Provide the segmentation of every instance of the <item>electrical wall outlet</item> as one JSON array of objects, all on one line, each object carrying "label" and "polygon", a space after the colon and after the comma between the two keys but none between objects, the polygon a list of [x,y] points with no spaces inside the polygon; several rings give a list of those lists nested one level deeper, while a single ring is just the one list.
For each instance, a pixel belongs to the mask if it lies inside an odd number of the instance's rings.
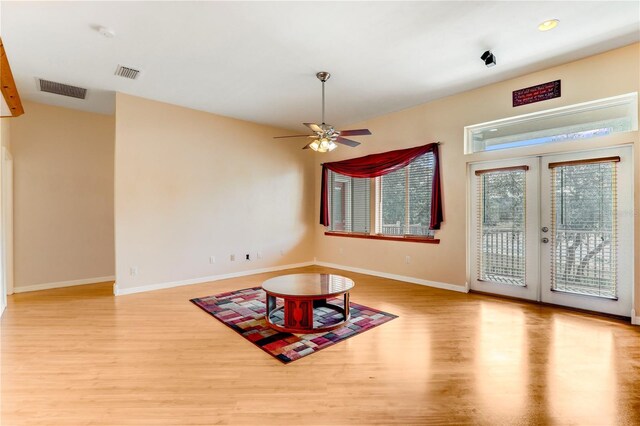
[{"label": "electrical wall outlet", "polygon": [[136,266],[132,267],[130,267],[130,275],[133,276],[137,276],[138,272],[138,267]]},{"label": "electrical wall outlet", "polygon": [[235,254],[231,254],[230,257],[230,261],[235,261]]},{"label": "electrical wall outlet", "polygon": [[411,256],[406,256],[405,258],[405,262],[406,264],[410,264],[411,262]]},{"label": "electrical wall outlet", "polygon": [[258,251],[256,254],[256,258],[258,259],[262,259],[262,252]]},{"label": "electrical wall outlet", "polygon": [[215,256],[210,256],[209,258],[209,262],[210,264],[214,264],[216,261],[216,260]]}]

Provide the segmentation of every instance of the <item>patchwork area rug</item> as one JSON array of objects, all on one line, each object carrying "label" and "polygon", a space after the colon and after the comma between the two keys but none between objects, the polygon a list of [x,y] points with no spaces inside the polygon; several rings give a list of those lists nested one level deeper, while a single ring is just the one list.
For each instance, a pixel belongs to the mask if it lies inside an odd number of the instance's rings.
[{"label": "patchwork area rug", "polygon": [[[266,311],[265,302],[265,294],[261,287],[256,287],[190,300],[196,305],[237,332],[263,350],[284,363],[288,363],[306,356],[396,318],[396,315],[381,311],[351,302],[350,307],[351,318],[345,326],[332,331],[314,334],[295,334],[279,332],[269,327],[266,322],[264,316]],[[314,309],[314,317],[317,317],[318,322],[329,323],[342,320],[342,314],[330,309],[321,307]],[[343,299],[341,298],[330,299],[330,303],[343,306]],[[278,298],[279,306],[283,302]]]}]

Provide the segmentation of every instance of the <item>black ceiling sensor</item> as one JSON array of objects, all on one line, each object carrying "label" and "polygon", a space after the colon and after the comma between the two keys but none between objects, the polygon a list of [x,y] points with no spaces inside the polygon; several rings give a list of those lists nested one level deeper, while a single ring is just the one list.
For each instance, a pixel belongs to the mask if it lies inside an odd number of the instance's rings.
[{"label": "black ceiling sensor", "polygon": [[487,67],[492,67],[496,65],[496,59],[494,55],[493,55],[489,49],[482,54],[481,58],[484,62]]}]

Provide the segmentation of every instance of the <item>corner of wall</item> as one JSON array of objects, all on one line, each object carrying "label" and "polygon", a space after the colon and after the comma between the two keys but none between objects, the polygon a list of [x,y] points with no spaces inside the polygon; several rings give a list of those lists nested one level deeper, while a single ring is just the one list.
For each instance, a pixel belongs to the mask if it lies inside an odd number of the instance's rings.
[{"label": "corner of wall", "polygon": [[[286,130],[129,95],[116,93],[115,203],[116,292],[120,294],[141,289],[153,289],[211,280],[220,276],[294,264],[313,258],[312,209],[314,177],[308,153],[298,146],[279,143],[272,138]],[[252,263],[240,262],[246,253],[253,253]]]}]

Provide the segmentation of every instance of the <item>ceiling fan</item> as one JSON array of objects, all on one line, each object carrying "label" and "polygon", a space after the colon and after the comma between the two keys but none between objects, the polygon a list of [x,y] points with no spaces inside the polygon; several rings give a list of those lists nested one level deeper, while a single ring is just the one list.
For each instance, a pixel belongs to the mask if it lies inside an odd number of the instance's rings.
[{"label": "ceiling fan", "polygon": [[371,135],[371,132],[367,129],[343,130],[337,130],[331,125],[325,123],[325,99],[324,84],[330,78],[331,74],[325,71],[316,73],[316,77],[322,82],[322,124],[308,123],[302,123],[315,133],[314,135],[300,135],[278,136],[274,139],[285,138],[307,137],[313,140],[303,147],[304,150],[310,148],[315,151],[324,153],[333,150],[337,147],[336,143],[338,143],[352,147],[358,146],[361,143],[344,137],[345,136],[354,136]]}]

